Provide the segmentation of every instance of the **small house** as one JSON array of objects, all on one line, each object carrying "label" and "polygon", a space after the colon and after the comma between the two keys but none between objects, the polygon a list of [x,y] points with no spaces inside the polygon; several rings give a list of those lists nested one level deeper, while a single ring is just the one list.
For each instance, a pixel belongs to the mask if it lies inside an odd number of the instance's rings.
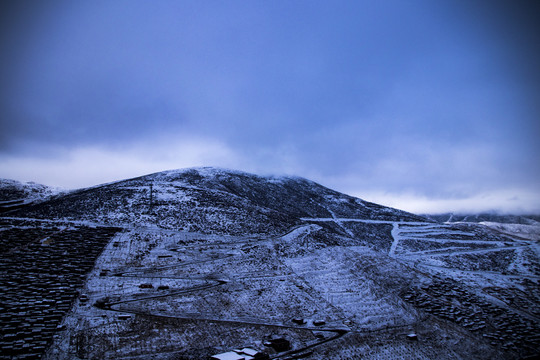
[{"label": "small house", "polygon": [[417,341],[418,339],[417,334],[413,333],[411,333],[407,335],[407,339],[413,341]]},{"label": "small house", "polygon": [[268,353],[258,351],[250,348],[244,348],[240,350],[235,350],[220,354],[214,355],[209,358],[212,360],[266,360],[270,359]]},{"label": "small house", "polygon": [[237,353],[233,351],[228,351],[230,352],[227,352],[211,356],[210,359],[213,360],[246,360],[245,356],[240,355]]}]

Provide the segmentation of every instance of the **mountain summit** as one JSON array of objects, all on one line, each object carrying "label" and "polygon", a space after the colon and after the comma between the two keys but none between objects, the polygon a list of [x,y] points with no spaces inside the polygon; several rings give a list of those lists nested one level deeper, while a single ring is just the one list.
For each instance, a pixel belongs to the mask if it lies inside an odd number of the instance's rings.
[{"label": "mountain summit", "polygon": [[57,217],[75,220],[89,220],[102,223],[126,224],[150,226],[155,225],[163,228],[233,234],[280,233],[302,222],[301,218],[348,218],[370,220],[399,221],[427,221],[426,219],[409,213],[368,202],[334,191],[316,183],[299,177],[286,177],[262,176],[231,170],[205,167],[166,171],[85,189],[78,190],[25,210],[26,215],[44,218]]}]

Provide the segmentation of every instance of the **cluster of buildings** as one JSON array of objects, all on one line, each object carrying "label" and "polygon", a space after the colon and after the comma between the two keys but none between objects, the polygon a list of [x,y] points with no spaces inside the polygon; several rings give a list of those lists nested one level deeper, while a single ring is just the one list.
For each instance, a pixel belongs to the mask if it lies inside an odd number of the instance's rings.
[{"label": "cluster of buildings", "polygon": [[0,332],[0,359],[39,359],[46,351],[56,332],[62,329],[61,323],[64,316],[70,309],[74,300],[79,296],[78,290],[82,287],[87,273],[93,268],[95,260],[109,241],[120,229],[114,228],[92,228],[79,226],[62,229],[38,222],[1,219],[0,226]]},{"label": "cluster of buildings", "polygon": [[522,355],[534,354],[540,356],[540,323],[520,314],[520,310],[516,311],[487,301],[486,299],[467,290],[456,282],[449,279],[435,278],[432,284],[418,288],[411,288],[403,295],[404,299],[427,312],[456,323],[474,333],[480,334],[494,346],[500,346],[503,350],[514,351]]}]

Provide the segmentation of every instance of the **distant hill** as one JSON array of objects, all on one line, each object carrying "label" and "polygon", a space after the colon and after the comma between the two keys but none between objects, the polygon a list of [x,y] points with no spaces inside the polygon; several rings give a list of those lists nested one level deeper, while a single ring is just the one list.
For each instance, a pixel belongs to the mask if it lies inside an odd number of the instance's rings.
[{"label": "distant hill", "polygon": [[5,179],[0,179],[0,212],[3,212],[15,209],[22,206],[25,206],[31,203],[44,200],[60,192],[61,190],[44,185],[31,182],[23,183],[15,180]]},{"label": "distant hill", "polygon": [[422,215],[437,222],[474,222],[478,223],[483,222],[492,222],[510,224],[537,225],[536,224],[540,223],[540,215],[504,215],[491,213],[469,214],[460,214],[447,213],[443,214],[438,214],[434,215],[430,214]]},{"label": "distant hill", "polygon": [[540,215],[504,215],[491,213],[471,214],[457,214],[447,213],[449,214],[429,215],[423,215],[427,218],[442,223],[477,223],[488,227],[503,234],[508,235],[516,236],[520,238],[531,240],[536,240],[540,239]]},{"label": "distant hill", "polygon": [[54,194],[58,192],[58,190],[48,186],[31,182],[23,183],[15,180],[5,179],[0,179],[0,202],[33,199],[41,199]]}]

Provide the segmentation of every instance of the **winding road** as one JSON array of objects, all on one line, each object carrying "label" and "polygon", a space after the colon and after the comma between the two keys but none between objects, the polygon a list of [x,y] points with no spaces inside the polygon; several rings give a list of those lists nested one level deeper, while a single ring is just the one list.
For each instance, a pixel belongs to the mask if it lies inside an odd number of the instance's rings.
[{"label": "winding road", "polygon": [[[228,324],[266,326],[270,327],[321,332],[329,334],[303,347],[275,354],[270,358],[284,360],[300,358],[308,355],[309,350],[342,337],[350,331],[346,326],[336,328],[320,326],[294,325],[289,325],[281,323],[276,323],[255,319],[243,319],[239,318],[227,319],[219,317],[215,317],[202,313],[187,313],[177,312],[173,314],[165,314],[151,309],[145,310],[132,308],[123,305],[161,298],[172,297],[210,290],[226,284],[236,279],[219,279],[214,275],[201,277],[193,276],[183,277],[155,275],[162,270],[185,267],[189,265],[213,262],[235,256],[235,254],[225,253],[218,256],[208,257],[204,259],[186,262],[179,264],[145,268],[134,270],[113,272],[106,276],[145,279],[192,280],[203,281],[202,284],[184,287],[179,289],[172,289],[166,290],[162,293],[153,294],[140,297],[136,296],[120,297],[112,295],[97,302],[94,306],[104,310],[137,315],[143,315],[157,318],[185,320],[197,320]],[[231,245],[242,245],[242,242],[230,242]],[[253,277],[242,277],[242,279]]]}]

